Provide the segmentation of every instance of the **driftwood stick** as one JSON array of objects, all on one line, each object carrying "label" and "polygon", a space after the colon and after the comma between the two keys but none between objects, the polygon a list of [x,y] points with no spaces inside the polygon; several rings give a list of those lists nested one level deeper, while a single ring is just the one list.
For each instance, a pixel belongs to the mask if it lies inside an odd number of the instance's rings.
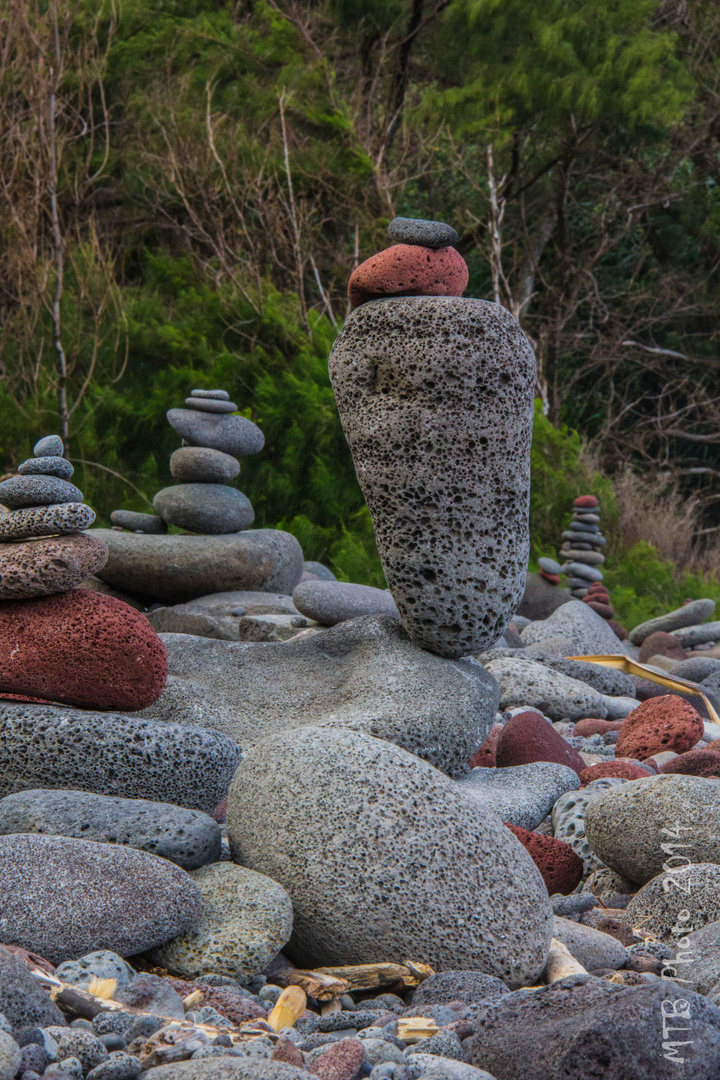
[{"label": "driftwood stick", "polygon": [[552,983],[568,976],[578,974],[587,974],[586,970],[572,955],[566,946],[557,939],[552,938],[545,969],[543,975],[547,984]]}]

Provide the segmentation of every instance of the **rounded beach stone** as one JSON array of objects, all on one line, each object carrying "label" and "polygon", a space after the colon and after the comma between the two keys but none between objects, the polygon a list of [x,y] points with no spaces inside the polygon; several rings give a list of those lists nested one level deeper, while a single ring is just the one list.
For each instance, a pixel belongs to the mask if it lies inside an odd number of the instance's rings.
[{"label": "rounded beach stone", "polygon": [[704,735],[704,723],[697,711],[686,701],[676,695],[668,694],[646,700],[629,714],[624,722],[615,748],[616,756],[642,760],[662,751],[673,751],[680,754],[694,746]]},{"label": "rounded beach stone", "polygon": [[388,237],[399,244],[407,244],[420,246],[433,249],[441,248],[457,244],[459,238],[455,229],[443,222],[425,219],[416,219],[404,217],[395,217],[388,226]]},{"label": "rounded beach stone", "polygon": [[224,400],[201,398],[191,396],[185,399],[185,405],[189,408],[197,410],[204,413],[227,414],[236,412],[238,408],[237,404],[228,400]]},{"label": "rounded beach stone", "polygon": [[576,656],[613,655],[624,655],[621,645],[607,622],[580,600],[571,600],[555,610],[544,621],[537,621],[524,628],[520,636],[525,646],[537,644],[542,646],[546,640],[554,638],[566,639],[568,651],[567,655]]},{"label": "rounded beach stone", "polygon": [[63,981],[87,990],[94,979],[114,979],[120,989],[127,985],[135,975],[134,969],[121,957],[117,953],[107,950],[97,950],[83,956],[76,960],[64,962],[56,970],[56,977]]},{"label": "rounded beach stone", "polygon": [[236,591],[258,591],[290,595],[302,576],[303,554],[297,539],[291,534],[280,530],[262,529],[224,536],[167,535],[162,537],[95,529],[89,535],[103,541],[109,551],[107,562],[98,576],[108,584],[132,595],[163,603],[175,604],[216,593]]},{"label": "rounded beach stone", "polygon": [[708,749],[691,750],[679,755],[661,766],[659,771],[663,774],[681,774],[702,777],[720,777],[720,751]]},{"label": "rounded beach stone", "polygon": [[[391,957],[412,956],[435,967],[468,968],[494,974],[510,985],[525,985],[542,971],[550,939],[550,905],[538,869],[494,814],[486,814],[451,780],[398,747],[367,736],[324,728],[302,728],[259,741],[249,750],[231,785],[228,812],[228,833],[234,859],[280,882],[290,895],[295,913],[291,955],[304,966],[374,963]],[[278,785],[294,794],[292,799],[276,799]]]},{"label": "rounded beach stone", "polygon": [[586,597],[581,598],[598,614],[605,619],[611,619],[614,614],[614,610],[611,605],[598,602],[594,600],[590,600]]},{"label": "rounded beach stone", "polygon": [[543,557],[538,560],[538,563],[540,569],[551,575],[557,575],[561,573],[561,565],[555,560],[547,557]]},{"label": "rounded beach stone", "polygon": [[525,335],[510,314],[498,306],[480,300],[436,297],[409,297],[364,306],[349,315],[330,355],[330,373],[340,416],[375,529],[378,550],[388,583],[411,638],[422,647],[448,657],[466,656],[486,649],[500,636],[523,595],[529,549],[527,510],[529,495],[529,455],[535,363]]},{"label": "rounded beach stone", "polygon": [[310,1072],[321,1080],[353,1080],[359,1073],[367,1052],[366,1040],[352,1037],[342,1039],[321,1050],[321,1053],[308,1066]]},{"label": "rounded beach stone", "polygon": [[713,674],[720,671],[720,659],[696,655],[680,662],[674,670],[676,676],[693,682],[700,683]]},{"label": "rounded beach stone", "polygon": [[82,791],[34,789],[12,794],[0,800],[0,834],[41,833],[123,845],[147,851],[189,870],[194,870],[209,863],[218,862],[221,854],[220,826],[208,814],[164,803],[111,797]]},{"label": "rounded beach stone", "polygon": [[579,775],[582,786],[604,777],[616,777],[628,780],[645,779],[652,775],[652,770],[633,761],[625,760],[617,760],[613,761],[601,762],[587,767]]},{"label": "rounded beach stone", "polygon": [[174,478],[182,483],[227,484],[240,474],[240,463],[232,456],[211,448],[185,446],[175,451],[170,458],[170,470]]},{"label": "rounded beach stone", "polygon": [[314,575],[324,581],[336,581],[336,575],[326,566],[318,561],[306,560],[303,565],[305,571]]},{"label": "rounded beach stone", "polygon": [[599,794],[588,806],[585,813],[586,836],[592,849],[603,862],[622,876],[642,885],[662,872],[664,865],[668,869],[694,863],[720,863],[720,780],[681,775],[662,775],[632,781]]},{"label": "rounded beach stone", "polygon": [[133,1055],[121,1051],[112,1053],[107,1059],[99,1064],[87,1074],[87,1080],[137,1080],[141,1073],[141,1062],[139,1058]]},{"label": "rounded beach stone", "polygon": [[193,389],[190,394],[190,397],[194,399],[196,398],[205,399],[225,401],[229,400],[229,393],[220,389],[209,390],[201,389]]},{"label": "rounded beach stone", "polygon": [[589,971],[600,969],[616,970],[625,966],[628,958],[626,948],[616,937],[590,926],[555,915],[554,920],[553,937],[564,944],[579,963]]},{"label": "rounded beach stone", "polygon": [[641,645],[637,661],[644,664],[649,662],[651,658],[656,655],[663,656],[680,661],[686,659],[686,653],[678,639],[671,634],[663,631],[656,631],[648,636]]},{"label": "rounded beach stone", "polygon": [[565,564],[563,568],[563,572],[580,579],[584,581],[595,582],[599,582],[603,580],[603,574],[600,569],[578,562],[571,562]]},{"label": "rounded beach stone", "polygon": [[507,828],[513,833],[530,855],[540,872],[549,894],[559,893],[566,895],[573,892],[584,876],[584,866],[583,861],[568,844],[551,836],[542,835],[505,822]]},{"label": "rounded beach stone", "polygon": [[187,444],[212,448],[236,457],[252,455],[263,449],[265,437],[259,427],[245,417],[233,415],[220,415],[201,412],[196,409],[175,408],[168,411],[166,415],[170,425]]},{"label": "rounded beach stone", "polygon": [[13,476],[0,483],[0,503],[11,510],[44,505],[67,503],[83,503],[83,493],[74,485],[67,481],[54,476],[38,475]]},{"label": "rounded beach stone", "polygon": [[200,891],[184,871],[165,860],[131,848],[55,836],[15,835],[0,838],[0,858],[4,870],[0,878],[0,907],[3,913],[0,938],[4,944],[14,944],[38,953],[55,965],[82,956],[94,949],[108,949],[123,955],[133,955],[167,941],[192,926],[201,911]]},{"label": "rounded beach stone", "polygon": [[110,517],[112,524],[127,530],[149,534],[165,534],[168,530],[165,522],[154,514],[136,512],[124,510],[116,510],[111,512]]},{"label": "rounded beach stone", "polygon": [[317,1080],[311,1073],[284,1062],[264,1059],[248,1055],[241,1057],[218,1057],[176,1062],[151,1068],[142,1075],[149,1080]]},{"label": "rounded beach stone", "polygon": [[499,737],[496,758],[498,767],[523,765],[535,762],[554,762],[566,766],[578,774],[585,769],[586,765],[579,753],[564,739],[544,717],[533,711],[526,711],[515,715],[508,721]]},{"label": "rounded beach stone", "polygon": [[36,458],[54,456],[62,456],[64,452],[64,446],[61,438],[56,435],[50,435],[39,440],[33,447],[33,453]]},{"label": "rounded beach stone", "polygon": [[539,761],[533,763],[504,768],[474,768],[470,774],[458,782],[464,791],[472,795],[483,809],[498,814],[505,824],[516,825],[528,830],[534,829],[547,817],[557,799],[567,791],[579,788],[580,783],[576,772],[567,766],[548,761]]},{"label": "rounded beach stone", "polygon": [[349,281],[348,295],[352,309],[383,297],[418,296],[461,296],[468,283],[469,275],[465,260],[452,246],[435,249],[402,243],[398,243],[376,254],[354,269]]},{"label": "rounded beach stone", "polygon": [[152,962],[178,976],[192,980],[212,971],[246,984],[259,973],[288,941],[292,931],[293,916],[290,898],[278,883],[252,870],[227,862],[219,862],[196,871],[191,875],[201,894],[203,906],[200,918],[190,930],[152,951]]},{"label": "rounded beach stone", "polygon": [[560,575],[550,574],[542,570],[541,569],[540,575],[543,579],[554,585],[561,585],[561,579]]},{"label": "rounded beach stone", "polygon": [[161,694],[167,675],[167,658],[163,644],[144,616],[120,600],[87,590],[75,590],[61,595],[6,603],[0,606],[0,691],[37,697],[80,707],[136,711],[154,702]]},{"label": "rounded beach stone", "polygon": [[58,1026],[66,1025],[65,1018],[47,992],[32,974],[22,958],[0,945],[0,1013],[16,1033],[23,1028]]},{"label": "rounded beach stone", "polygon": [[712,599],[699,599],[691,602],[678,609],[638,625],[630,631],[629,639],[632,644],[639,645],[655,631],[670,631],[702,623],[714,613],[715,603]]},{"label": "rounded beach stone", "polygon": [[66,503],[55,505],[13,511],[0,517],[0,541],[28,539],[34,537],[46,537],[50,535],[73,535],[91,527],[95,520],[95,512],[83,503]]},{"label": "rounded beach stone", "polygon": [[13,1080],[19,1070],[21,1063],[21,1052],[20,1048],[13,1038],[5,1032],[0,1029],[0,1080]]},{"label": "rounded beach stone", "polygon": [[331,626],[346,620],[369,615],[388,615],[396,618],[400,617],[396,604],[388,591],[358,584],[333,581],[306,581],[298,585],[293,592],[292,597],[294,605],[303,615],[324,625]]},{"label": "rounded beach stone", "polygon": [[[589,550],[575,550],[568,548],[562,552],[565,559],[570,562],[577,562],[592,566],[599,566],[604,564],[605,560],[605,556],[600,552]],[[595,592],[600,593],[601,583],[598,581],[590,585],[589,592]],[[608,595],[603,590],[602,594]]]},{"label": "rounded beach stone", "polygon": [[616,721],[609,721],[591,718],[586,718],[578,721],[573,728],[573,737],[589,737],[596,734],[603,734],[620,731],[624,721],[620,720]]},{"label": "rounded beach stone", "polygon": [[655,938],[674,944],[679,936],[701,929],[708,924],[720,920],[720,864],[699,862],[681,866],[678,861],[677,867],[656,875],[634,895],[620,918],[630,926],[639,927]]},{"label": "rounded beach stone", "polygon": [[683,981],[680,985],[687,986],[693,991],[707,997],[716,1004],[720,1001],[720,922],[712,922],[700,929],[687,934],[683,934],[674,942],[675,948],[672,955],[663,965],[663,976],[672,978],[679,976]]},{"label": "rounded beach stone", "polygon": [[153,497],[153,506],[157,514],[168,524],[204,535],[236,533],[248,528],[254,522],[254,512],[250,502],[243,493],[234,488],[214,483],[189,483],[164,488]]},{"label": "rounded beach stone", "polygon": [[422,981],[412,994],[411,1003],[413,1007],[430,1004],[448,1004],[452,1002],[460,1002],[469,1005],[485,1000],[494,1000],[508,993],[508,987],[499,979],[482,971],[462,970],[450,970],[433,974]]},{"label": "rounded beach stone", "polygon": [[31,475],[38,474],[54,476],[68,481],[74,472],[74,467],[68,460],[61,456],[47,456],[45,457],[28,459],[19,465],[17,470],[20,475]]},{"label": "rounded beach stone", "polygon": [[0,545],[0,600],[13,600],[52,595],[72,589],[88,577],[102,569],[108,558],[108,548],[100,539],[86,534],[69,536],[44,538]]},{"label": "rounded beach stone", "polygon": [[714,643],[720,640],[720,622],[714,621],[712,622],[678,629],[673,631],[673,635],[681,646],[687,649],[710,643]]},{"label": "rounded beach stone", "polygon": [[505,709],[527,706],[533,706],[554,720],[576,720],[593,716],[604,718],[607,714],[607,708],[603,696],[587,684],[530,659],[515,657],[505,657],[486,662],[485,667],[498,681],[500,688],[500,708]]},{"label": "rounded beach stone", "polygon": [[573,501],[573,507],[579,509],[584,509],[582,510],[593,508],[598,506],[598,500],[596,496],[592,495],[585,495],[577,498]]},{"label": "rounded beach stone", "polygon": [[28,789],[72,789],[112,796],[163,801],[212,813],[225,794],[241,757],[236,743],[220,734],[200,728],[102,713],[87,712],[59,706],[0,702],[0,797]]},{"label": "rounded beach stone", "polygon": [[585,813],[588,805],[599,793],[611,787],[625,783],[621,778],[607,777],[594,781],[578,792],[567,792],[558,799],[552,810],[552,823],[553,835],[566,843],[583,859],[586,876],[604,865],[590,848],[585,831]]}]

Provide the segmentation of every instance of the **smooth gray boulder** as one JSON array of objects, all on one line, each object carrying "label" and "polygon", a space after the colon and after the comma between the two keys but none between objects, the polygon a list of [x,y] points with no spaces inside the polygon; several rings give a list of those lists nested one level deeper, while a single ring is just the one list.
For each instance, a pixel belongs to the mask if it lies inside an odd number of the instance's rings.
[{"label": "smooth gray boulder", "polygon": [[167,524],[154,514],[119,509],[111,512],[110,519],[112,524],[129,531],[155,535],[167,533]]},{"label": "smooth gray boulder", "polygon": [[388,615],[399,619],[400,615],[392,595],[388,591],[358,584],[323,580],[301,582],[294,590],[292,597],[295,606],[301,614],[323,625],[333,626],[340,622],[368,615]]},{"label": "smooth gray boulder", "polygon": [[225,796],[240,757],[236,743],[218,733],[173,723],[161,723],[109,713],[96,713],[58,705],[49,706],[27,703],[0,702],[0,797],[32,788],[77,790],[109,796],[163,801],[211,813]]},{"label": "smooth gray boulder", "polygon": [[699,645],[720,640],[720,622],[716,621],[677,629],[672,632],[673,637],[677,638],[680,644],[686,649],[692,648]]},{"label": "smooth gray boulder", "polygon": [[258,452],[264,447],[264,436],[260,428],[247,418],[241,416],[214,414],[193,409],[173,408],[166,413],[168,422],[186,444],[214,449],[235,457],[249,456]]},{"label": "smooth gray boulder", "polygon": [[168,804],[137,799],[115,798],[83,791],[34,789],[15,793],[0,800],[0,835],[31,833],[72,837],[99,842],[124,845],[153,853],[189,871],[221,859],[221,834],[219,825],[205,813]]},{"label": "smooth gray boulder", "polygon": [[534,621],[547,619],[555,610],[564,604],[570,602],[573,598],[569,590],[563,587],[547,581],[540,574],[528,571],[523,596],[517,610],[516,615]]},{"label": "smooth gray boulder", "polygon": [[680,661],[674,670],[676,676],[693,682],[700,683],[713,674],[720,671],[720,660],[712,657],[693,656],[686,660]]},{"label": "smooth gray boulder", "polygon": [[210,535],[233,534],[249,528],[254,522],[254,511],[248,498],[236,488],[214,483],[183,483],[161,489],[153,498],[153,506],[158,516],[168,524],[199,534]]},{"label": "smooth gray boulder", "polygon": [[680,985],[705,996],[716,1004],[720,1003],[720,921],[709,923],[698,930],[685,934],[675,935],[675,947],[663,970],[665,977],[683,979]]},{"label": "smooth gray boulder", "polygon": [[307,560],[303,563],[305,572],[310,573],[323,580],[332,581],[338,580],[335,575],[327,566],[317,561]]},{"label": "smooth gray boulder", "polygon": [[558,798],[566,792],[580,788],[580,781],[576,772],[566,766],[552,762],[537,762],[529,764],[500,768],[476,768],[459,781],[460,786],[484,808],[497,814],[504,822],[532,831],[547,817]]},{"label": "smooth gray boulder", "polygon": [[555,611],[545,620],[532,623],[522,631],[520,637],[526,645],[540,644],[549,639],[558,638],[566,639],[573,652],[565,654],[579,657],[589,655],[624,655],[624,651],[619,640],[606,621],[586,604],[579,600],[572,600]]},{"label": "smooth gray boulder", "polygon": [[292,930],[293,916],[290,898],[278,883],[254,871],[230,862],[219,862],[190,874],[200,892],[203,906],[198,922],[188,931],[153,950],[151,954],[152,962],[182,978],[193,980],[212,972],[246,983],[261,971],[289,940]]},{"label": "smooth gray boulder", "polygon": [[656,631],[664,631],[671,632],[681,628],[698,625],[713,614],[715,607],[715,602],[710,599],[699,599],[691,602],[680,608],[640,624],[631,630],[629,634],[629,641],[635,645],[641,645],[646,638]]},{"label": "smooth gray boulder", "polygon": [[531,660],[506,657],[488,661],[484,665],[497,681],[500,687],[500,708],[531,707],[536,708],[553,720],[577,720],[585,718],[595,718],[604,719],[607,715],[607,707],[602,695],[586,684]]},{"label": "smooth gray boulder", "polygon": [[232,456],[211,448],[186,446],[178,449],[170,456],[170,470],[174,478],[182,483],[199,483],[228,484],[240,474],[240,463]]},{"label": "smooth gray boulder", "polygon": [[373,520],[378,550],[388,583],[410,636],[418,645],[453,659],[485,650],[500,637],[523,596],[529,549],[528,519],[532,417],[536,359],[517,321],[504,308],[481,300],[433,296],[413,296],[369,301],[350,313],[331,351],[329,365],[334,394],[359,481]]},{"label": "smooth gray boulder", "polygon": [[95,528],[85,535],[103,542],[110,552],[102,571],[90,570],[110,585],[131,595],[171,604],[184,602],[213,593],[244,590],[291,594],[303,572],[303,551],[294,536],[281,530],[259,529],[218,536],[169,535],[155,536]]},{"label": "smooth gray boulder", "polygon": [[212,727],[234,739],[242,748],[267,735],[306,725],[348,728],[394,742],[446,772],[461,770],[492,727],[498,703],[497,683],[480,665],[470,660],[449,661],[422,650],[412,643],[398,620],[388,616],[367,616],[317,633],[300,635],[282,643],[243,644],[182,635],[161,635],[168,653],[169,677],[161,699],[142,712],[144,716]]},{"label": "smooth gray boulder", "polygon": [[134,955],[171,939],[195,923],[201,908],[200,892],[187,873],[173,864],[142,851],[126,847],[55,836],[15,835],[0,838],[0,912],[0,941],[34,952],[56,965],[83,956],[92,950],[107,949],[123,956]]},{"label": "smooth gray boulder", "polygon": [[589,926],[555,915],[553,921],[553,937],[564,944],[575,958],[588,972],[604,968],[617,969],[624,966],[627,960],[627,950],[617,938]]},{"label": "smooth gray boulder", "polygon": [[671,862],[668,856],[669,866],[673,867],[653,878],[636,893],[620,917],[631,927],[642,927],[643,931],[660,940],[674,943],[678,936],[697,930],[720,919],[720,865],[713,863],[693,863],[686,865],[676,858]]},{"label": "smooth gray boulder", "polygon": [[589,846],[605,864],[619,874],[640,885],[644,885],[663,871],[664,864],[671,866],[685,865],[688,860],[694,863],[720,863],[720,780],[680,774],[667,774],[632,781],[600,793],[585,811],[585,829]]},{"label": "smooth gray boulder", "polygon": [[[471,969],[493,974],[512,987],[532,982],[543,968],[550,939],[552,913],[544,884],[536,865],[495,814],[480,810],[474,799],[437,770],[396,746],[355,732],[306,727],[278,734],[253,745],[235,776],[229,796],[228,833],[234,860],[278,881],[290,895],[294,912],[293,936],[286,952],[302,967],[370,963],[412,957],[436,968]],[[292,792],[292,798],[277,798],[279,791]]]}]

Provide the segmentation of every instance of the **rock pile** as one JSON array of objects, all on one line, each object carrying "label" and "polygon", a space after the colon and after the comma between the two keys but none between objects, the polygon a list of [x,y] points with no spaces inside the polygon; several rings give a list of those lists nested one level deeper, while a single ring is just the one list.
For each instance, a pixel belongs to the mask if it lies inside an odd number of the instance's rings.
[{"label": "rock pile", "polygon": [[[572,521],[562,535],[561,555],[565,561],[557,572],[567,575],[565,582],[574,597],[582,600],[612,625],[613,629],[621,640],[627,636],[625,630],[614,621],[614,611],[607,588],[602,584],[603,574],[601,567],[606,560],[602,550],[607,541],[600,531],[600,519],[598,498],[593,495],[585,495],[574,499]],[[546,573],[541,569],[541,574],[548,580],[554,580],[554,576]]]}]

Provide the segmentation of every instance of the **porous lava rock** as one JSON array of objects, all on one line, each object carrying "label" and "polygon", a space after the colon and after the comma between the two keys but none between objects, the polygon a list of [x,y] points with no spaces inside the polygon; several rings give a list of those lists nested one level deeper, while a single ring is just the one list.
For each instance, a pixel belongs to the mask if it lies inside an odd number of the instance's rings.
[{"label": "porous lava rock", "polygon": [[187,871],[219,860],[221,855],[221,835],[219,825],[208,815],[198,811],[148,800],[115,798],[82,791],[35,789],[14,793],[0,800],[0,834],[36,833],[58,835],[108,843],[121,844],[147,851],[175,863]]},{"label": "porous lava rock", "polygon": [[108,548],[100,538],[86,534],[65,536],[55,536],[3,545],[0,561],[0,601],[22,599],[59,593],[75,588],[86,578],[100,571],[106,564],[109,553]]},{"label": "porous lava rock", "polygon": [[639,927],[656,939],[675,944],[678,937],[700,929],[707,925],[720,919],[720,864],[697,862],[671,869],[656,876],[636,892],[620,917],[631,927]]},{"label": "porous lava rock", "polygon": [[96,529],[85,535],[97,538],[107,545],[109,555],[98,576],[108,584],[131,595],[163,603],[176,604],[219,592],[246,591],[291,594],[303,573],[303,552],[296,538],[283,530],[260,529],[219,536],[168,535],[160,536]]},{"label": "porous lava rock", "polygon": [[720,778],[720,752],[716,749],[689,750],[660,766],[659,772],[663,774],[681,774],[702,777],[715,777]]},{"label": "porous lava rock", "polygon": [[321,1080],[353,1080],[358,1075],[366,1054],[365,1040],[353,1037],[341,1039],[322,1051],[308,1066],[308,1070]]},{"label": "porous lava rock", "polygon": [[226,794],[241,755],[235,742],[220,734],[200,728],[57,706],[0,702],[0,796],[28,789],[71,789],[107,795],[162,801],[211,813]]},{"label": "porous lava rock", "polygon": [[662,751],[672,751],[681,754],[696,744],[704,735],[704,723],[698,712],[686,701],[676,695],[663,695],[645,701],[630,713],[625,719],[615,748],[616,756],[642,760]]},{"label": "porous lava rock", "polygon": [[167,675],[167,659],[164,645],[143,615],[120,600],[87,590],[78,589],[59,595],[0,604],[0,691],[43,698],[83,708],[136,711],[155,702],[162,692]]},{"label": "porous lava rock", "polygon": [[544,717],[537,713],[528,710],[512,717],[505,726],[499,738],[496,754],[497,765],[501,767],[521,765],[536,762],[556,762],[572,769],[579,775],[587,766],[580,755],[554,728]]},{"label": "porous lava rock", "polygon": [[573,729],[573,737],[589,737],[596,734],[604,734],[621,730],[623,721],[609,721],[591,718],[585,718],[577,721]]},{"label": "porous lava rock", "polygon": [[448,246],[435,249],[410,244],[398,243],[371,257],[354,270],[349,280],[348,297],[353,308],[382,297],[423,296],[461,296],[468,283],[469,275],[466,262],[455,248]]},{"label": "porous lava rock", "polygon": [[58,1007],[36,978],[34,978],[24,960],[0,944],[0,1014],[6,1018],[14,1031],[23,1028],[58,1026],[66,1026],[65,1018]]},{"label": "porous lava rock", "polygon": [[385,576],[410,637],[422,647],[451,659],[484,651],[501,635],[523,595],[528,556],[529,457],[535,372],[535,357],[517,321],[500,306],[473,299],[416,296],[366,304],[350,314],[330,354],[330,373],[338,409],[360,484],[371,514]]},{"label": "porous lava rock", "polygon": [[[236,773],[229,796],[228,833],[234,860],[278,881],[291,896],[294,914],[293,936],[286,952],[301,966],[373,963],[409,955],[434,967],[482,970],[512,985],[525,985],[542,971],[550,940],[551,912],[544,883],[533,861],[494,814],[484,812],[457,785],[429,765],[391,744],[354,732],[305,727],[254,743]],[[278,789],[294,792],[292,799],[277,799]]]},{"label": "porous lava rock", "polygon": [[151,1068],[142,1074],[149,1080],[318,1080],[311,1073],[284,1062],[273,1060],[265,1060],[255,1056],[229,1057],[218,1057],[176,1062]]},{"label": "porous lava rock", "polygon": [[498,681],[500,688],[500,708],[505,709],[527,706],[536,708],[553,720],[577,720],[593,716],[604,718],[607,714],[607,706],[602,695],[588,685],[526,657],[506,656],[486,662],[485,667]]},{"label": "porous lava rock", "polygon": [[631,760],[611,760],[594,764],[583,769],[579,775],[580,781],[583,786],[603,777],[616,777],[628,780],[647,779],[654,772],[649,768]]},{"label": "porous lava rock", "polygon": [[0,838],[0,860],[3,870],[0,880],[0,940],[38,953],[54,964],[76,959],[93,950],[107,949],[128,957],[168,940],[192,926],[201,911],[200,892],[187,874],[172,863],[136,849],[56,836],[15,835]]},{"label": "porous lava rock", "polygon": [[419,986],[413,991],[411,1001],[413,1008],[430,1004],[448,1004],[452,1002],[460,1002],[469,1005],[488,999],[494,1000],[508,993],[508,988],[500,979],[480,971],[450,970],[432,974],[421,982]]},{"label": "porous lava rock", "polygon": [[566,895],[573,892],[583,877],[583,861],[568,844],[551,836],[539,834],[505,822],[507,828],[513,833],[530,855],[540,872],[549,894],[559,893]]},{"label": "porous lava rock", "polygon": [[471,794],[484,809],[498,814],[506,824],[518,825],[524,829],[534,829],[547,817],[557,799],[567,791],[579,789],[579,780],[576,772],[567,766],[547,761],[543,761],[506,768],[477,768],[459,781],[464,790]]},{"label": "porous lava rock", "polygon": [[486,738],[479,748],[467,762],[471,770],[479,767],[486,768],[495,768],[496,764],[496,755],[498,739],[503,728],[503,724],[493,724]]},{"label": "porous lava rock", "polygon": [[[720,1046],[720,1010],[708,1000],[671,982],[656,981],[648,985],[622,986],[588,975],[575,975],[536,990],[521,990],[495,1003],[481,1005],[474,1023],[476,1033],[471,1042],[471,1061],[476,1067],[486,1069],[498,1080],[518,1080],[518,1062],[522,1062],[522,1080],[587,1080],[596,1076],[608,1080],[674,1080],[682,1071],[694,1080],[715,1080]],[[663,1012],[675,1020],[668,1019],[669,1027],[691,1026],[691,1042],[678,1046],[674,1061],[663,1043]],[[670,1041],[677,1035],[686,1039],[686,1032],[670,1032]]]}]

